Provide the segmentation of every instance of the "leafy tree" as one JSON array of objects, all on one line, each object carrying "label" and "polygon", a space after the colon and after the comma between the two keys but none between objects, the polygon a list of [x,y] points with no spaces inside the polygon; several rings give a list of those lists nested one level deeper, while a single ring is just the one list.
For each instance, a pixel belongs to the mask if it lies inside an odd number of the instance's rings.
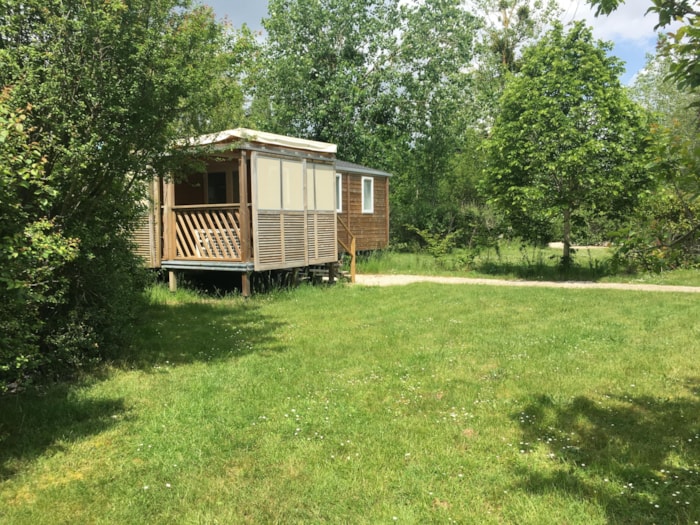
[{"label": "leafy tree", "polygon": [[479,113],[480,124],[484,127],[491,127],[498,107],[498,100],[502,93],[509,74],[517,72],[520,66],[522,49],[528,45],[534,43],[553,20],[557,18],[561,10],[554,0],[474,0],[473,5],[481,23],[476,50],[477,67],[475,72],[476,96],[478,103],[476,109]]},{"label": "leafy tree", "polygon": [[655,56],[649,56],[644,69],[639,73],[631,90],[632,97],[654,114],[655,121],[651,129],[652,164],[657,175],[658,187],[655,192],[646,197],[639,213],[633,217],[629,226],[621,231],[617,243],[617,259],[632,268],[639,267],[649,270],[657,270],[696,265],[700,262],[700,133],[700,119],[697,112],[689,111],[689,107],[700,104],[700,93],[680,87],[670,76],[674,60],[662,51]]},{"label": "leafy tree", "polygon": [[[13,324],[13,334],[28,334],[21,346],[3,348],[1,367],[16,367],[12,355],[34,356],[24,369],[40,369],[51,374],[73,368],[119,346],[128,332],[125,328],[134,317],[143,280],[138,259],[132,254],[131,231],[141,212],[143,182],[157,173],[165,173],[173,157],[166,154],[174,137],[190,131],[202,98],[194,95],[214,85],[219,75],[216,60],[222,44],[223,31],[208,8],[193,8],[188,0],[117,0],[93,3],[74,0],[5,0],[0,8],[0,86],[11,86],[5,97],[2,116],[6,123],[22,118],[23,133],[15,126],[11,149],[1,152],[18,162],[3,163],[2,224],[0,255],[11,264],[4,268],[1,302],[14,305],[5,322]],[[22,171],[19,154],[27,157],[31,172]],[[27,307],[28,315],[17,315],[23,303]]]},{"label": "leafy tree", "polygon": [[646,63],[643,69],[636,75],[633,83],[630,87],[630,97],[653,114],[657,122],[665,127],[678,126],[685,137],[697,134],[700,115],[687,109],[692,105],[700,103],[700,92],[696,93],[679,87],[670,77],[672,59],[660,51],[655,54],[647,56]]},{"label": "leafy tree", "polygon": [[222,37],[221,47],[210,66],[218,75],[210,86],[204,86],[192,94],[192,105],[197,109],[184,114],[183,136],[188,133],[200,134],[216,132],[237,127],[258,127],[254,113],[250,108],[251,98],[255,90],[255,74],[261,60],[262,46],[256,39],[256,35],[245,25],[239,29],[229,28]]},{"label": "leafy tree", "polygon": [[567,31],[559,23],[537,43],[525,51],[521,70],[507,85],[500,103],[501,108],[487,145],[491,161],[483,187],[493,203],[501,209],[516,232],[525,238],[542,242],[551,239],[556,226],[561,227],[561,239],[564,244],[562,262],[567,265],[571,260],[572,231],[580,214],[593,211],[604,216],[622,216],[634,205],[638,196],[650,183],[650,175],[643,169],[645,161],[644,146],[645,123],[641,110],[629,99],[617,80],[621,69],[619,61],[607,55],[609,45],[594,41],[590,29],[577,22]]},{"label": "leafy tree", "polygon": [[439,180],[450,166],[451,158],[461,145],[463,130],[471,119],[469,77],[465,67],[471,62],[475,21],[458,0],[429,0],[419,3],[407,3],[396,0],[272,0],[269,4],[269,18],[263,22],[268,33],[265,76],[258,82],[255,105],[257,115],[262,115],[275,131],[338,143],[340,158],[392,171],[392,223],[403,236],[409,235],[406,225],[435,230],[445,221],[437,214]]},{"label": "leafy tree", "polygon": [[46,161],[37,144],[30,141],[30,129],[26,127],[28,108],[13,111],[8,104],[9,90],[5,90],[0,96],[0,218],[0,321],[0,394],[9,385],[17,385],[23,376],[40,366],[44,361],[38,350],[38,335],[47,321],[40,315],[66,291],[66,282],[57,276],[57,270],[70,263],[77,255],[77,240],[65,238],[53,222],[46,217],[47,205],[54,195],[45,178],[44,165]]}]

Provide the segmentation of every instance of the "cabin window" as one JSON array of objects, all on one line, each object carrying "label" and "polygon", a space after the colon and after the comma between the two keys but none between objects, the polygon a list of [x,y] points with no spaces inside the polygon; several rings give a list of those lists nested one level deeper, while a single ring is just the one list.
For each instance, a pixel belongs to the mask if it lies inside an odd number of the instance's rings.
[{"label": "cabin window", "polygon": [[232,181],[233,185],[232,190],[233,198],[232,203],[240,203],[240,180],[238,168],[236,167],[232,173]]},{"label": "cabin window", "polygon": [[342,212],[342,176],[340,173],[336,173],[336,184],[335,188],[336,200],[336,212]]},{"label": "cabin window", "polygon": [[374,213],[374,179],[371,177],[362,177],[362,213]]},{"label": "cabin window", "polygon": [[207,173],[207,204],[219,204],[227,202],[226,185],[226,176],[225,172]]}]

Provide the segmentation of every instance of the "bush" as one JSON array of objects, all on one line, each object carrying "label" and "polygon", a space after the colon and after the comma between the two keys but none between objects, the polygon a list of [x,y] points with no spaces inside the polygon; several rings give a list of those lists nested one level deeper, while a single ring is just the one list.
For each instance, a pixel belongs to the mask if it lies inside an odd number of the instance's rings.
[{"label": "bush", "polygon": [[617,266],[631,272],[642,270],[657,272],[682,268],[700,267],[700,229],[698,229],[698,219],[700,215],[700,202],[694,202],[683,199],[677,194],[665,190],[648,199],[637,215],[631,226],[617,233],[615,240],[617,247],[613,260]]},{"label": "bush", "polygon": [[51,318],[51,311],[63,303],[68,289],[68,281],[60,274],[66,265],[75,260],[78,250],[77,239],[66,237],[56,223],[45,216],[52,192],[46,183],[43,168],[44,160],[37,145],[31,142],[25,125],[27,108],[17,111],[10,109],[7,90],[0,97],[0,215],[2,219],[0,223],[0,393],[47,363],[47,357],[41,350],[42,334]]}]

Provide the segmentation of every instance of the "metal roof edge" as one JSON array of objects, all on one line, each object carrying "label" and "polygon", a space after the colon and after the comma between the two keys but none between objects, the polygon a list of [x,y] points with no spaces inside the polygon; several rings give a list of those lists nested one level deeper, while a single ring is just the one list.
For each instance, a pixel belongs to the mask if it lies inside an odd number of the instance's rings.
[{"label": "metal roof edge", "polygon": [[365,175],[371,175],[387,177],[392,177],[392,174],[381,170],[345,161],[336,159],[336,171],[347,173]]}]

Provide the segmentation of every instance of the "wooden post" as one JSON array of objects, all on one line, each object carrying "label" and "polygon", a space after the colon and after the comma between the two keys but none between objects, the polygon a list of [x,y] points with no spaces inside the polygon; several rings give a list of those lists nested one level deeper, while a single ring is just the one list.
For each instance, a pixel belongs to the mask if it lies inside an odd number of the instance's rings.
[{"label": "wooden post", "polygon": [[164,199],[163,221],[164,233],[163,237],[164,245],[164,258],[167,260],[173,260],[176,256],[175,221],[173,209],[174,203],[174,182],[164,180],[163,186],[164,192],[163,201]]},{"label": "wooden post", "polygon": [[177,290],[177,277],[175,272],[171,270],[169,272],[168,270],[169,284],[169,288],[170,292],[175,293]]},{"label": "wooden post", "polygon": [[243,297],[246,298],[250,297],[251,294],[250,289],[250,272],[243,272],[241,275],[241,285],[242,287],[241,292]]},{"label": "wooden post", "polygon": [[390,206],[389,199],[389,177],[385,177],[386,182],[385,183],[385,210],[386,214],[385,223],[385,247],[388,246],[390,239],[390,211],[389,204]]},{"label": "wooden post", "polygon": [[335,281],[335,271],[336,263],[327,263],[328,273],[328,283],[332,285]]},{"label": "wooden post", "polygon": [[351,264],[350,262],[351,270],[351,283],[356,283],[356,240],[354,234],[351,238]]},{"label": "wooden post", "polygon": [[250,262],[251,254],[251,230],[250,211],[248,207],[249,195],[247,165],[247,152],[242,150],[239,162],[239,181],[240,215],[241,258],[243,262]]},{"label": "wooden post", "polygon": [[154,264],[156,268],[160,268],[163,255],[161,238],[162,240],[162,214],[163,212],[161,202],[161,177],[157,177],[152,181],[151,190],[153,194],[152,210],[152,214],[155,220],[154,231],[154,247],[155,253]]}]

